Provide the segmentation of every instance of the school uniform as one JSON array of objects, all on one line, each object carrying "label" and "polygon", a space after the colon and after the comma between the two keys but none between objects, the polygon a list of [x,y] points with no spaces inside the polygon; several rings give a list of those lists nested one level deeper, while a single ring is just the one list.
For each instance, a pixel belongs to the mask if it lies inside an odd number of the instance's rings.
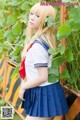
[{"label": "school uniform", "polygon": [[[46,82],[43,83],[36,87],[28,89],[25,90],[24,97],[25,101],[22,102],[22,108],[24,108],[26,112],[26,114],[30,116],[41,117],[53,117],[62,115],[66,113],[67,113],[68,109],[67,102],[66,104],[66,99],[64,93],[64,92],[59,82],[59,80],[58,80],[54,83],[49,83],[47,79]],[[48,52],[44,47],[43,45],[38,42],[35,42],[32,46],[28,51],[26,54],[25,63],[25,69],[27,80],[31,82],[37,78],[38,76],[38,72],[37,68],[40,67],[49,67],[47,68],[51,67],[51,60],[52,56],[48,54]],[[45,43],[48,48],[49,46]]]}]

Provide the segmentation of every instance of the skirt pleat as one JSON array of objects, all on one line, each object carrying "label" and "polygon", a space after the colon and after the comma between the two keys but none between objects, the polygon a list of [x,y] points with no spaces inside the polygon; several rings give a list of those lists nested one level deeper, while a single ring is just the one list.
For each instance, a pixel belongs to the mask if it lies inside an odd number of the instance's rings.
[{"label": "skirt pleat", "polygon": [[34,88],[28,89],[25,91],[24,96],[25,101],[22,102],[22,108],[24,108],[26,112],[26,114],[31,115],[29,116],[42,117],[53,117],[62,115],[67,113],[68,112],[68,108],[64,92],[59,82],[45,86],[39,86]]}]

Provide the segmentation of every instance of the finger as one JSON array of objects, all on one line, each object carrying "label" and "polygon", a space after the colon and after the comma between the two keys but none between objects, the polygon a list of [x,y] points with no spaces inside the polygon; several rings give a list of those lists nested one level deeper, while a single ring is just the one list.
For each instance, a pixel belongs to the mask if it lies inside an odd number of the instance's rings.
[{"label": "finger", "polygon": [[22,95],[17,96],[22,100],[24,101],[25,100]]},{"label": "finger", "polygon": [[25,101],[25,99],[20,97],[19,98],[24,101]]}]

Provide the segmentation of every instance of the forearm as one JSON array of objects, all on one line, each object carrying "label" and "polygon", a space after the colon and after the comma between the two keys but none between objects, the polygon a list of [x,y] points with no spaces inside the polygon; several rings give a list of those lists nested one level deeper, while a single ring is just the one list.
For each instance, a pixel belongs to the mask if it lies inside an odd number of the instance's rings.
[{"label": "forearm", "polygon": [[23,89],[27,89],[32,88],[38,86],[43,83],[47,81],[48,79],[48,71],[47,67],[41,67],[37,69],[38,71],[38,76],[36,78],[32,78],[32,80],[27,80],[27,81],[22,83],[22,87]]},{"label": "forearm", "polygon": [[34,87],[38,86],[46,81],[47,80],[44,80],[40,78],[34,78],[36,79],[32,79],[32,81],[28,81],[24,82],[23,87],[25,89],[33,88]]}]

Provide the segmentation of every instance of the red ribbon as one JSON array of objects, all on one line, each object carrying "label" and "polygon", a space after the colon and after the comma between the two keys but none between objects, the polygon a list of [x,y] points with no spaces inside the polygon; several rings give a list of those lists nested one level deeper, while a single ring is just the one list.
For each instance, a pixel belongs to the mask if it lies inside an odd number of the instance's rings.
[{"label": "red ribbon", "polygon": [[[24,57],[21,61],[19,71],[20,78],[24,79],[26,76],[25,65],[25,61],[26,57]],[[29,49],[28,47],[27,51],[31,48],[34,43],[33,43],[31,45],[30,43]]]}]

